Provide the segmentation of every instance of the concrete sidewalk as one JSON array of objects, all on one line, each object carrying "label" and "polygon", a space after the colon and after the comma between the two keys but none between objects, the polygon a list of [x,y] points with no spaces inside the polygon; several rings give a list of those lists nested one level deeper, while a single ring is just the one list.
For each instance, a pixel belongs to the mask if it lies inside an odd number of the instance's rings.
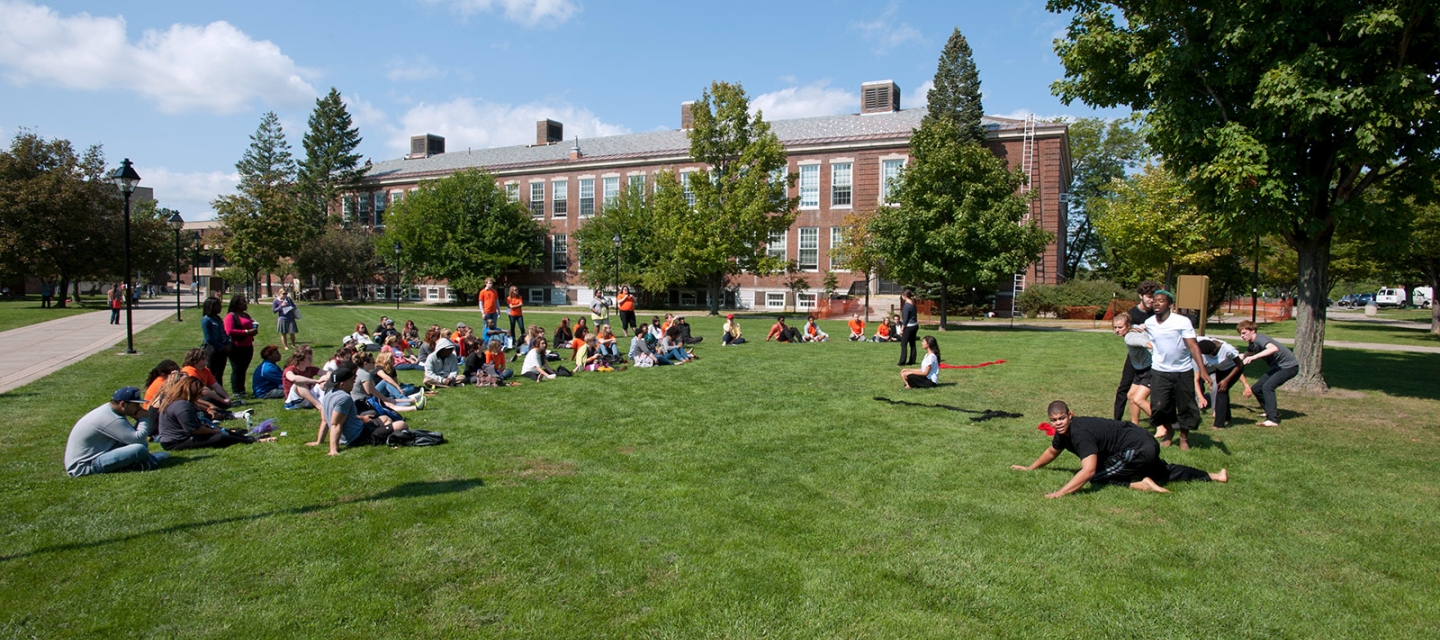
[{"label": "concrete sidewalk", "polygon": [[[120,325],[109,325],[110,312],[106,310],[56,319],[0,333],[0,353],[12,354],[0,363],[0,393],[5,393],[35,381],[96,353],[114,348],[123,351],[126,336],[123,309]],[[133,309],[134,332],[138,333],[174,314],[174,300],[144,300]],[[197,322],[195,331],[198,339],[200,314],[196,311],[185,320]]]}]

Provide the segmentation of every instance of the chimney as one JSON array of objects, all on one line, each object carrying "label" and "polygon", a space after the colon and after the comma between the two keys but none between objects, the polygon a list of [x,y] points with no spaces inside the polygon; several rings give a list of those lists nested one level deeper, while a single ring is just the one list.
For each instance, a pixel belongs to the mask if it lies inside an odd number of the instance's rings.
[{"label": "chimney", "polygon": [[890,113],[900,110],[900,89],[893,81],[889,80],[862,83],[862,114],[879,113]]},{"label": "chimney", "polygon": [[561,123],[547,119],[536,122],[536,146],[546,145],[562,141],[563,139],[563,126]]},{"label": "chimney", "polygon": [[681,130],[689,130],[693,128],[693,121],[692,108],[694,104],[694,101],[687,101],[682,103],[681,108]]},{"label": "chimney", "polygon": [[413,159],[424,158],[445,153],[445,138],[431,134],[424,135],[412,136],[411,141],[411,149],[408,158]]},{"label": "chimney", "polygon": [[582,157],[582,153],[580,149],[577,135],[571,150],[570,151],[569,158],[572,160],[577,160]]}]

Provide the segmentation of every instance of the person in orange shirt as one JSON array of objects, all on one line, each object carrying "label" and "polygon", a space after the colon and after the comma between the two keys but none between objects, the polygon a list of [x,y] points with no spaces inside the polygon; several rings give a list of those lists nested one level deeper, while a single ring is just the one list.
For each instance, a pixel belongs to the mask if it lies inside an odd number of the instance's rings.
[{"label": "person in orange shirt", "polygon": [[143,408],[148,410],[163,386],[180,368],[178,364],[172,360],[166,358],[156,365],[148,374],[144,385],[145,389]]},{"label": "person in orange shirt", "polygon": [[586,337],[589,333],[586,327],[582,325],[577,325],[574,331],[574,338],[569,346],[573,349],[582,349],[586,343]]},{"label": "person in orange shirt", "polygon": [[629,330],[637,327],[635,312],[635,298],[632,294],[628,286],[622,286],[617,296],[617,305],[622,321],[622,335],[629,337]]},{"label": "person in orange shirt", "polygon": [[504,353],[499,339],[492,339],[486,347],[485,358],[483,368],[484,372],[502,381],[511,378],[514,372],[507,367],[508,360]]},{"label": "person in orange shirt", "polygon": [[510,286],[508,290],[507,299],[509,322],[509,330],[512,341],[517,341],[523,338],[525,331],[525,323],[523,313],[523,307],[524,301],[520,294],[517,286]]},{"label": "person in orange shirt", "polygon": [[892,328],[890,319],[884,319],[879,324],[873,339],[876,342],[887,342],[892,340]]},{"label": "person in orange shirt", "polygon": [[498,309],[499,293],[496,289],[492,278],[487,278],[484,287],[478,296],[479,300],[479,304],[485,320],[495,320],[498,324]]},{"label": "person in orange shirt", "polygon": [[862,341],[866,339],[864,334],[866,325],[860,318],[858,314],[853,314],[848,324],[850,331],[849,341]]}]

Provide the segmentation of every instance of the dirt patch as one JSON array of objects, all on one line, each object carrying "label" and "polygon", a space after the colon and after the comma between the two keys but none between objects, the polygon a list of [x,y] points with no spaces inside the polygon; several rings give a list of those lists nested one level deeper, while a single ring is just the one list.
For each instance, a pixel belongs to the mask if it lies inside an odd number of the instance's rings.
[{"label": "dirt patch", "polygon": [[510,468],[499,472],[501,484],[513,484],[529,481],[535,481],[542,482],[553,477],[573,476],[577,473],[575,463],[566,461],[552,461],[538,458],[518,461]]},{"label": "dirt patch", "polygon": [[1321,397],[1341,399],[1362,399],[1366,397],[1366,393],[1347,389],[1339,389],[1332,387]]},{"label": "dirt patch", "polygon": [[633,446],[620,447],[622,448],[617,449],[617,453],[625,455],[628,455],[636,453],[639,450]]}]

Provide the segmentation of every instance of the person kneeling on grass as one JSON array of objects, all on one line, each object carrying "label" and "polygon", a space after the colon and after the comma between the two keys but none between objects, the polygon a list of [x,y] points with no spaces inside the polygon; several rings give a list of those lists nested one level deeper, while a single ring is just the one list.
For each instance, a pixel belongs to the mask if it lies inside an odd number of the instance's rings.
[{"label": "person kneeling on grass", "polygon": [[426,360],[424,364],[424,383],[428,385],[441,386],[457,386],[463,383],[458,373],[458,359],[455,354],[456,350],[454,345],[449,339],[441,338],[437,341],[435,351]]},{"label": "person kneeling on grass", "polygon": [[905,369],[900,372],[900,376],[905,384],[905,388],[932,388],[937,386],[940,367],[940,353],[937,342],[933,336],[927,336],[922,340],[926,353],[921,364],[921,369]]},{"label": "person kneeling on grass", "polygon": [[332,375],[334,387],[321,398],[321,411],[327,422],[317,433],[317,439],[307,445],[317,446],[326,440],[328,430],[329,446],[328,456],[338,455],[338,445],[343,444],[350,447],[374,444],[384,444],[391,434],[408,429],[404,421],[391,419],[385,416],[371,417],[360,415],[351,393],[354,387],[356,370],[352,364],[342,364]]},{"label": "person kneeling on grass", "polygon": [[[110,402],[91,411],[74,424],[68,438],[64,459],[66,473],[72,477],[129,470],[153,470],[170,455],[166,453],[150,453],[146,441],[152,431],[152,425],[144,418],[143,396],[137,387],[124,387],[114,393]],[[134,426],[129,422],[129,418],[139,418]]]},{"label": "person kneeling on grass", "polygon": [[1081,469],[1058,491],[1047,494],[1046,498],[1056,498],[1078,491],[1087,483],[1124,485],[1136,490],[1169,493],[1162,485],[1172,481],[1205,481],[1228,482],[1228,472],[1223,468],[1216,474],[1186,466],[1166,463],[1159,456],[1159,444],[1147,431],[1131,423],[1095,417],[1075,417],[1065,402],[1057,400],[1048,406],[1049,421],[1055,431],[1052,443],[1040,457],[1028,466],[1012,465],[1014,470],[1029,471],[1044,467],[1054,460],[1064,451],[1070,451],[1081,459]]}]

